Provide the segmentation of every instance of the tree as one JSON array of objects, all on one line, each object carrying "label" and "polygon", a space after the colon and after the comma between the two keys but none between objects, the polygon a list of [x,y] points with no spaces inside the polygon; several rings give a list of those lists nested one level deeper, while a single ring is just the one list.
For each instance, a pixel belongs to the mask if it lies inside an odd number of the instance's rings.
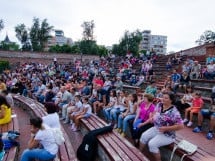
[{"label": "tree", "polygon": [[0,33],[1,31],[4,27],[4,22],[1,18],[0,21]]},{"label": "tree", "polygon": [[142,33],[138,30],[135,31],[130,33],[129,31],[125,31],[124,35],[120,41],[120,43],[118,44],[114,44],[112,48],[112,53],[119,55],[124,55],[129,52],[133,53],[134,55],[138,55],[139,51],[139,45],[142,39]]},{"label": "tree", "polygon": [[33,25],[31,26],[30,33],[31,44],[32,44],[33,51],[43,51],[45,46],[45,43],[49,40],[47,39],[51,36],[50,35],[51,30],[52,32],[53,26],[51,26],[47,23],[47,19],[44,19],[41,24],[40,26],[40,22],[39,18],[34,18],[33,21]]},{"label": "tree", "polygon": [[83,40],[94,40],[94,31],[95,25],[94,20],[90,20],[92,21],[84,21],[82,25],[80,26],[83,27]]},{"label": "tree", "polygon": [[210,30],[206,30],[200,37],[197,41],[196,39],[196,43],[199,45],[207,44],[208,43],[215,42],[215,32],[214,32]]},{"label": "tree", "polygon": [[19,40],[22,45],[22,50],[25,51],[30,51],[31,49],[31,45],[29,41],[29,34],[25,25],[26,24],[20,24],[16,26],[15,25],[15,30],[17,39]]}]

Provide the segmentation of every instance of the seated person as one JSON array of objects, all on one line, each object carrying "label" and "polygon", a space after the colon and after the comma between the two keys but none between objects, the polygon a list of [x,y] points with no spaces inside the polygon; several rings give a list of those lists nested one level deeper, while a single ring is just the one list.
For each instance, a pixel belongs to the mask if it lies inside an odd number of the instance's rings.
[{"label": "seated person", "polygon": [[[186,109],[185,112],[185,120],[184,118],[183,122],[186,123],[188,122],[187,126],[190,127],[192,126],[192,122],[193,114],[195,113],[199,113],[199,112],[203,106],[204,103],[201,97],[201,94],[198,92],[194,92],[192,103],[192,106]],[[190,111],[190,118],[188,121],[188,114]]]},{"label": "seated person", "polygon": [[183,110],[187,109],[187,108],[192,106],[192,101],[193,97],[192,90],[193,92],[192,87],[193,86],[188,86],[186,90],[186,92],[183,96],[178,102],[177,100],[175,104],[176,106],[179,110],[179,111],[183,111]]},{"label": "seated person", "polygon": [[[23,151],[21,158],[21,161],[29,161],[33,159],[36,159],[41,161],[45,161],[50,160],[55,158],[58,151],[58,146],[56,142],[55,143],[55,138],[53,133],[47,125],[47,127],[43,125],[43,122],[41,118],[39,117],[35,117],[37,118],[31,118],[30,120],[31,130],[30,128],[31,133],[31,137],[28,143],[27,149]],[[42,149],[40,146],[38,145],[42,145]]]},{"label": "seated person", "polygon": [[72,129],[74,131],[78,131],[79,129],[79,125],[80,119],[85,118],[87,118],[91,116],[92,112],[92,108],[88,102],[90,100],[86,97],[85,97],[82,99],[83,105],[82,111],[81,111],[77,114],[74,116],[74,121],[73,119],[74,123]]},{"label": "seated person", "polygon": [[0,125],[6,124],[10,122],[11,120],[11,108],[6,99],[4,96],[0,95]]},{"label": "seated person", "polygon": [[138,145],[138,142],[142,133],[153,126],[153,125],[149,119],[154,111],[155,105],[154,106],[153,101],[154,97],[150,94],[144,94],[144,98],[143,99],[141,103],[140,101],[139,107],[138,107],[136,116],[133,122],[133,129],[131,130],[132,138],[133,138],[136,145]]},{"label": "seated person", "polygon": [[182,88],[186,91],[187,86],[191,84],[190,76],[188,75],[187,71],[184,71],[181,76],[180,81],[179,88]]},{"label": "seated person", "polygon": [[182,120],[179,112],[175,106],[173,105],[175,100],[174,95],[173,93],[164,93],[163,96],[162,103],[159,103],[155,108],[155,110],[151,119],[151,121],[154,125],[155,126],[150,128],[142,134],[140,140],[140,150],[143,151],[146,146],[146,144],[148,144],[149,150],[153,154],[154,158],[153,161],[160,161],[161,159],[159,148],[159,147],[163,146],[168,145],[174,142],[176,135],[176,131],[182,129],[183,127],[183,120]]},{"label": "seated person", "polygon": [[193,132],[198,133],[202,131],[202,125],[203,119],[204,117],[208,117],[209,115],[210,119],[209,128],[209,132],[207,133],[206,138],[210,140],[213,138],[213,130],[215,126],[215,104],[212,104],[209,109],[202,109],[198,114],[198,126],[193,129]]},{"label": "seated person", "polygon": [[214,99],[215,101],[215,86],[212,87],[211,100],[211,104],[214,104],[215,103]]}]

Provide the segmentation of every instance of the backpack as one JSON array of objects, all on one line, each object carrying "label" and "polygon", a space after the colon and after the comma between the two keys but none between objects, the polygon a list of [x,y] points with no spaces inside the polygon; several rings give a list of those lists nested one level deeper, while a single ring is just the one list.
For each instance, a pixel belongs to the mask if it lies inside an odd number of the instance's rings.
[{"label": "backpack", "polygon": [[55,141],[58,145],[62,145],[65,141],[65,139],[62,132],[60,128],[50,128],[53,134]]},{"label": "backpack", "polygon": [[112,126],[108,126],[103,128],[102,128],[91,131],[85,135],[81,144],[78,148],[77,151],[77,158],[81,161],[91,161],[95,160],[95,158],[97,154],[98,145],[97,136],[105,133],[113,131],[112,130]]}]

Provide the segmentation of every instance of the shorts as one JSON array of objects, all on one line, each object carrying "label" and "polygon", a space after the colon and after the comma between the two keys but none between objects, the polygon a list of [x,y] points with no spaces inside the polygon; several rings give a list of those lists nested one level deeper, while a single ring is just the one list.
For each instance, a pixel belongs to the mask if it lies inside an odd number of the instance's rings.
[{"label": "shorts", "polygon": [[209,116],[215,117],[215,112],[211,112],[211,111],[207,109],[203,109],[202,108],[201,113],[204,117],[211,117]]},{"label": "shorts", "polygon": [[199,113],[200,109],[201,108],[195,107],[191,107],[191,110],[189,110],[193,113]]}]

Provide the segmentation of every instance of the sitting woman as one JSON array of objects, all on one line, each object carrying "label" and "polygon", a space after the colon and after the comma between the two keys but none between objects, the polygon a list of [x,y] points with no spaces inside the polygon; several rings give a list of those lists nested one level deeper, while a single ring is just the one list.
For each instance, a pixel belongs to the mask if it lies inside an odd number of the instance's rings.
[{"label": "sitting woman", "polygon": [[11,110],[10,106],[7,101],[5,97],[1,95],[0,96],[0,125],[6,124],[10,122],[11,120]]},{"label": "sitting woman", "polygon": [[144,98],[143,100],[140,104],[138,110],[137,108],[137,113],[135,119],[133,123],[133,130],[131,131],[132,137],[134,140],[135,144],[138,144],[139,139],[142,133],[153,126],[153,125],[150,120],[150,117],[154,111],[155,105],[152,103],[154,98],[151,94],[144,94]]},{"label": "sitting woman", "polygon": [[175,104],[179,111],[183,111],[189,107],[193,106],[192,105],[192,100],[193,98],[192,91],[193,93],[192,86],[188,86],[186,90],[186,92],[181,99],[176,102]]},{"label": "sitting woman", "polygon": [[58,106],[51,102],[46,102],[44,106],[46,111],[49,114],[47,115],[42,117],[43,123],[47,125],[52,128],[60,128],[60,125],[59,116],[57,112],[59,108],[58,107]]},{"label": "sitting woman", "polygon": [[131,94],[133,95],[129,95],[128,102],[128,106],[127,110],[119,115],[118,120],[118,127],[117,131],[122,134],[120,135],[124,137],[128,126],[128,121],[134,119],[136,115],[136,109],[137,111],[138,102],[137,104],[138,99],[136,94]]},{"label": "sitting woman", "polygon": [[[41,118],[39,117],[35,117],[37,118],[32,118],[30,119],[31,131],[31,137],[28,143],[28,149],[24,150],[21,157],[21,161],[30,161],[33,159],[37,159],[41,161],[43,161],[50,160],[55,158],[58,151],[58,146],[56,142],[55,143],[55,138],[53,133],[50,129],[50,128],[45,126],[42,124],[43,122]],[[38,145],[42,145],[42,147],[40,146]]]},{"label": "sitting woman", "polygon": [[179,88],[182,88],[186,91],[187,86],[191,85],[191,80],[189,75],[187,71],[184,71],[181,76],[180,81]]},{"label": "sitting woman", "polygon": [[151,120],[154,124],[154,127],[152,127],[146,131],[141,135],[140,142],[140,150],[143,151],[146,145],[147,144],[148,144],[149,150],[153,154],[154,158],[154,161],[161,161],[161,155],[160,157],[159,147],[167,145],[173,143],[176,136],[175,131],[176,131],[183,128],[183,121],[178,110],[177,109],[173,104],[175,99],[173,93],[164,93],[163,96],[162,103],[160,103],[156,106],[155,111]]}]

